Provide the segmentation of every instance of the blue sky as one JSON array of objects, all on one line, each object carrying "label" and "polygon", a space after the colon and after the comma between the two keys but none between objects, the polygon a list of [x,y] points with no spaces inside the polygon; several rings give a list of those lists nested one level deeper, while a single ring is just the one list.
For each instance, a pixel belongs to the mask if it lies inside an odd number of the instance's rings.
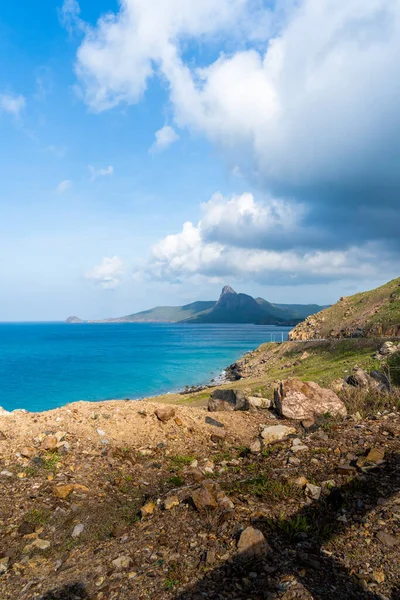
[{"label": "blue sky", "polygon": [[41,1],[40,10],[29,0],[0,7],[0,273],[1,279],[0,320],[62,319],[73,313],[85,318],[117,316],[159,304],[179,304],[198,299],[216,299],[223,284],[278,302],[333,302],[338,296],[374,286],[396,276],[399,255],[399,86],[400,12],[397,2],[349,0],[344,8],[329,0],[292,2],[253,0],[200,0],[195,5],[187,0],[74,1]]}]

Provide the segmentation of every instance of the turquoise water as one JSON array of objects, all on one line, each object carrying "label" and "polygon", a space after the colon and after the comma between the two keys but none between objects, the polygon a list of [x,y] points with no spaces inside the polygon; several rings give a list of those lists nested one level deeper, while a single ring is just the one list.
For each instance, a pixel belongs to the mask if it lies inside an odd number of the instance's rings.
[{"label": "turquoise water", "polygon": [[280,341],[282,336],[286,339],[289,328],[277,328],[273,326],[236,325],[131,324],[89,324],[69,325],[62,323],[0,323],[0,405],[7,410],[22,408],[32,411],[41,411],[61,406],[73,401],[84,400],[92,401],[119,398],[130,398],[134,399],[180,389],[187,385],[198,385],[209,382],[213,377],[218,377],[224,368],[239,358],[243,354],[275,336],[276,341]]}]

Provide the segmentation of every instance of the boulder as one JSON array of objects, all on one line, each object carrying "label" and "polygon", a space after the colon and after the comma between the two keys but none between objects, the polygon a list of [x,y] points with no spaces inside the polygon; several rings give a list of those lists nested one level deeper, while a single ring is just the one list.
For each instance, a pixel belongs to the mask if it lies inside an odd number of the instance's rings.
[{"label": "boulder", "polygon": [[386,374],[380,371],[376,370],[375,370],[370,373],[370,377],[376,381],[378,382],[378,390],[384,392],[391,393],[392,389],[391,383],[390,383],[389,379]]},{"label": "boulder", "polygon": [[296,379],[289,379],[280,383],[279,388],[275,390],[274,404],[279,414],[285,418],[302,421],[311,418],[315,415],[323,415],[328,413],[333,416],[347,416],[347,411],[345,405],[335,393],[331,389],[322,388],[317,384],[313,382],[306,382]]},{"label": "boulder", "polygon": [[267,543],[266,539],[261,531],[252,527],[247,527],[241,534],[238,543],[238,550],[239,554],[244,555],[249,558],[264,558],[267,553],[271,551],[271,549]]},{"label": "boulder", "polygon": [[277,425],[275,426],[271,426],[267,427],[262,431],[261,436],[263,438],[264,444],[270,444],[275,442],[280,441],[286,438],[290,435],[296,433],[296,429],[294,427],[290,427],[282,425]]},{"label": "boulder", "polygon": [[245,394],[241,390],[227,389],[217,389],[212,392],[208,405],[208,409],[210,412],[225,411],[244,411],[249,409],[249,404]]},{"label": "boulder", "polygon": [[388,341],[383,344],[379,350],[379,354],[383,356],[388,356],[398,351],[398,347],[397,346],[394,342]]},{"label": "boulder", "polygon": [[247,397],[248,404],[250,409],[261,410],[268,409],[272,406],[272,402],[271,400],[267,398],[250,396],[251,397]]},{"label": "boulder", "polygon": [[164,423],[168,421],[174,417],[175,415],[175,409],[171,406],[163,406],[156,409],[155,412],[156,415],[159,420]]},{"label": "boulder", "polygon": [[379,383],[368,374],[364,370],[360,368],[354,368],[352,375],[347,378],[346,382],[349,386],[356,387],[367,390],[378,389]]}]

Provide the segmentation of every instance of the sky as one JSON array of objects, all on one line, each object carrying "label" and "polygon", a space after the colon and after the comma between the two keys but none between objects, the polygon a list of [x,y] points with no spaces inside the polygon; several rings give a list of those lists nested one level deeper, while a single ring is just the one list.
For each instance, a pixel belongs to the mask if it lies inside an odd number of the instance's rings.
[{"label": "sky", "polygon": [[372,288],[399,276],[400,238],[400,1],[394,0],[196,0],[40,0],[22,0],[0,6],[0,321],[64,319],[71,314],[90,319],[125,315],[157,305],[180,305],[196,300],[215,300],[226,283],[245,293],[283,303],[333,303],[341,296]]}]

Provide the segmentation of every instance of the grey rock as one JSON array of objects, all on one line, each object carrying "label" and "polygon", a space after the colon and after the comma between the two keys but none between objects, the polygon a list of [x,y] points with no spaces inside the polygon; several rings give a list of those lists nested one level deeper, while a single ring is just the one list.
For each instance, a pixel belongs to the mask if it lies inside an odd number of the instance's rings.
[{"label": "grey rock", "polygon": [[205,419],[206,424],[216,427],[223,428],[224,426],[224,424],[216,420],[211,417],[207,416]]},{"label": "grey rock", "polygon": [[227,389],[217,389],[212,392],[208,405],[208,409],[210,412],[225,411],[244,411],[249,410],[249,404],[245,395],[241,390]]},{"label": "grey rock", "polygon": [[74,528],[72,533],[72,537],[75,538],[79,537],[83,532],[85,527],[84,524],[77,524]]}]

